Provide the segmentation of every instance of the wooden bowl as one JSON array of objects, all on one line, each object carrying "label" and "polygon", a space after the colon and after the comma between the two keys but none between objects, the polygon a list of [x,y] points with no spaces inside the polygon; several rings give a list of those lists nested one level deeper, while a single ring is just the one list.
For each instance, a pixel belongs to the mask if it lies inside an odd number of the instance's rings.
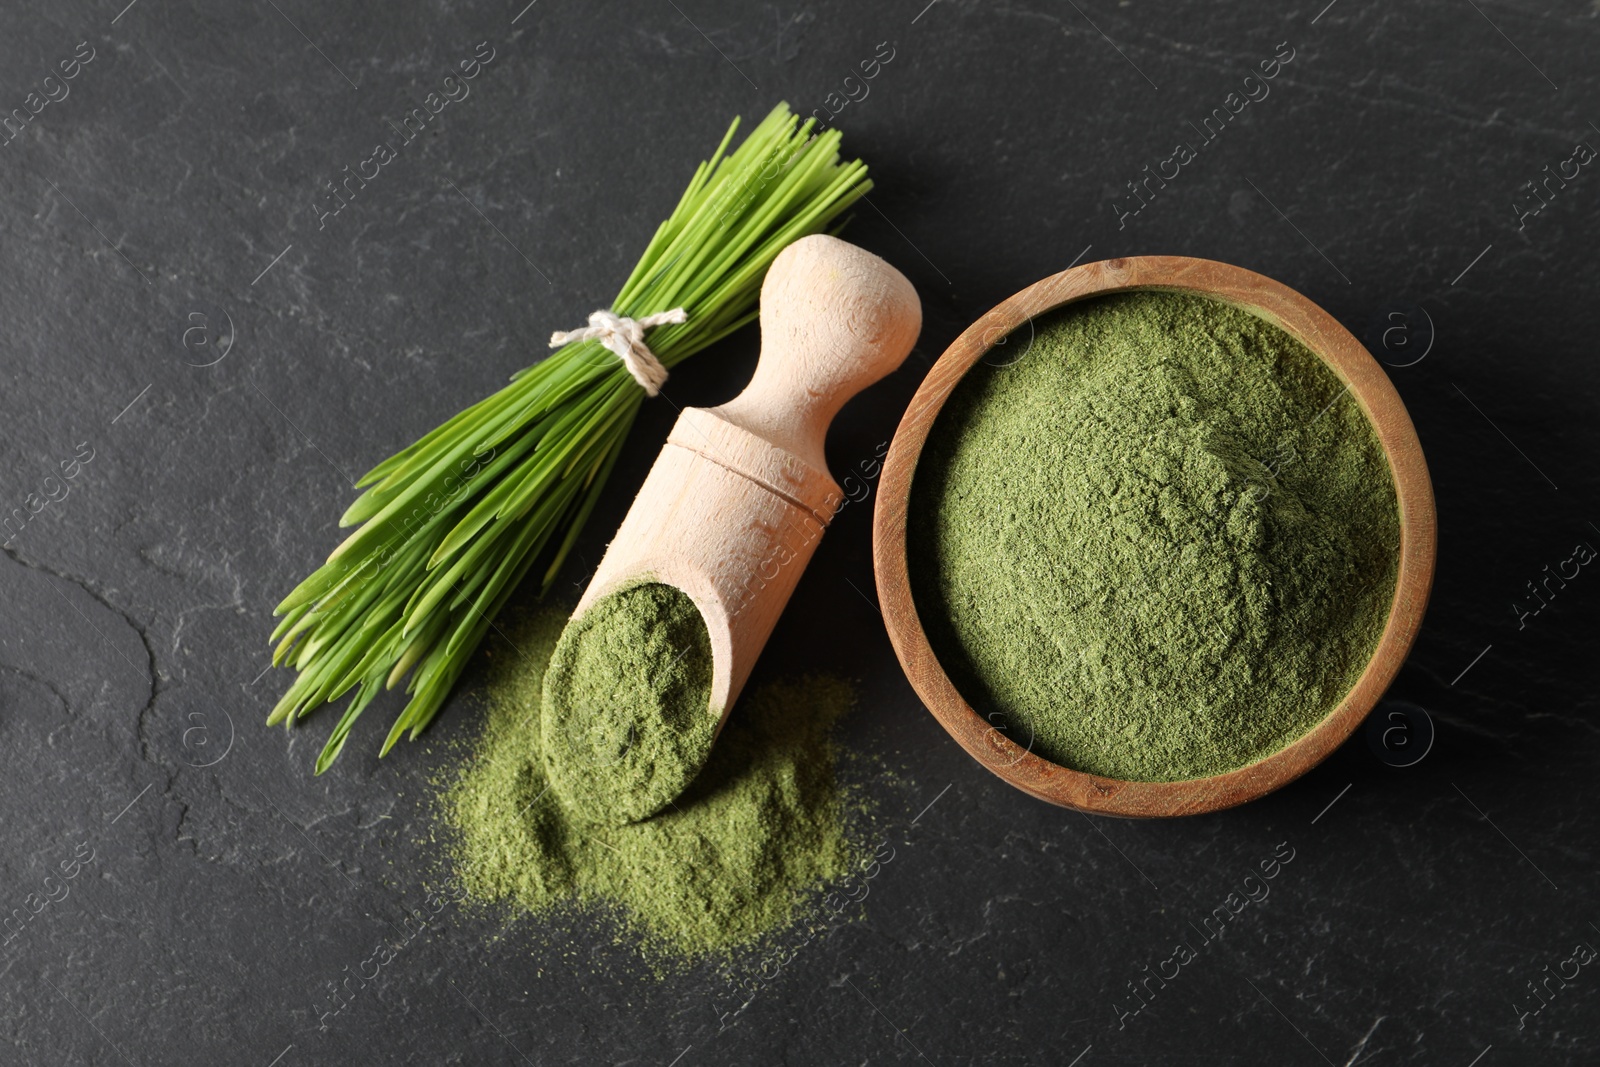
[{"label": "wooden bowl", "polygon": [[[1315,303],[1282,284],[1242,268],[1195,258],[1148,256],[1089,263],[1046,278],[1007,299],[975,322],[949,346],[923,381],[901,421],[885,461],[874,519],[874,555],[877,589],[891,642],[912,686],[940,723],[972,757],[1006,782],[1040,799],[1085,812],[1130,817],[1163,817],[1203,813],[1245,803],[1289,783],[1326,758],[1359,726],[1395,677],[1413,642],[1425,612],[1435,564],[1436,520],[1430,477],[1413,424],[1389,379],[1357,339]],[[913,476],[930,430],[959,380],[995,343],[1032,318],[1086,298],[1132,290],[1166,290],[1207,296],[1247,310],[1285,330],[1319,356],[1347,386],[1373,426],[1390,465],[1398,499],[1400,538],[1398,575],[1388,620],[1373,655],[1353,688],[1317,725],[1279,751],[1245,767],[1210,777],[1172,782],[1141,782],[1107,778],[1067,768],[1027,751],[974,711],[943,671],[920,622],[908,575],[906,527]]]}]

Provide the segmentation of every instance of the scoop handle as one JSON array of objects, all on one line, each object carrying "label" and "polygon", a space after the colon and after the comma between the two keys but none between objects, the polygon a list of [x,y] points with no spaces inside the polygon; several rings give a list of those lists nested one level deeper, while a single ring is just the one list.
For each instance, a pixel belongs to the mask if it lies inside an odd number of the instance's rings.
[{"label": "scoop handle", "polygon": [[849,243],[827,235],[812,235],[794,242],[775,258],[763,283],[760,300],[761,354],[755,374],[744,392],[711,412],[791,453],[819,471],[825,472],[824,443],[830,422],[847,400],[900,366],[916,341],[921,325],[921,302],[908,279],[884,260]]}]

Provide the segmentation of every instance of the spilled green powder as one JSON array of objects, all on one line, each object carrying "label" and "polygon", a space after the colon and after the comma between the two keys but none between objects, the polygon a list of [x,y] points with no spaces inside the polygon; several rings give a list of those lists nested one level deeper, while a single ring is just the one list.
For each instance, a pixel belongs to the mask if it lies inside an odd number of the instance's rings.
[{"label": "spilled green powder", "polygon": [[719,716],[709,708],[713,668],[710,640],[704,621],[693,601],[678,588],[649,582],[603,597],[569,625],[556,646],[543,686],[542,744],[550,785],[576,820],[613,825],[647,818],[668,805],[699,773],[711,749]]},{"label": "spilled green powder", "polygon": [[612,913],[651,959],[684,961],[724,955],[814,915],[818,891],[856,869],[868,851],[862,842],[860,807],[836,781],[831,729],[854,702],[849,685],[823,677],[769,684],[744,695],[698,777],[662,813],[641,822],[596,827],[566,811],[546,775],[539,724],[542,673],[562,630],[563,617],[550,610],[533,615],[511,635],[520,652],[490,678],[488,721],[463,772],[441,797],[445,819],[453,831],[457,877],[470,898],[552,918],[575,911]]},{"label": "spilled green powder", "polygon": [[1127,780],[1171,782],[1239,768],[1276,751],[1320,721],[1352,687],[1376,647],[1394,590],[1399,539],[1396,494],[1386,460],[1368,420],[1327,365],[1281,329],[1244,311],[1198,296],[1140,291],[1072,305],[1019,331],[964,377],[936,422],[914,479],[908,545],[917,608],[942,665],[973,708],[1039,755],[1082,771]]}]

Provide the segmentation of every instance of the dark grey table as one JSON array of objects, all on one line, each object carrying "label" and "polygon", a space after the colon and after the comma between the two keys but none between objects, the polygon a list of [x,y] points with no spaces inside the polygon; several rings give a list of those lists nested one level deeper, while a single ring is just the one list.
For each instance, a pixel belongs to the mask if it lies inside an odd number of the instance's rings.
[{"label": "dark grey table", "polygon": [[[8,914],[0,983],[6,1064],[1082,1064],[1590,1064],[1600,1057],[1600,969],[1572,962],[1600,940],[1594,896],[1598,578],[1584,568],[1535,613],[1530,589],[1585,541],[1600,544],[1598,170],[1576,145],[1600,146],[1600,8],[1519,0],[1213,4],[1099,0],[778,5],[706,0],[376,3],[30,0],[1,16],[0,282],[0,516],[8,517],[0,573],[0,909]],[[310,776],[329,716],[287,737],[260,725],[288,676],[264,676],[271,607],[331,546],[351,477],[497,385],[610,296],[731,115],[837,107],[852,69],[891,56],[834,119],[880,184],[848,235],[902,267],[922,292],[927,326],[907,368],[848,407],[829,444],[837,468],[877,450],[933,357],[1000,297],[1075,261],[1151,252],[1207,256],[1257,269],[1305,292],[1370,343],[1411,408],[1436,479],[1442,547],[1431,615],[1394,690],[1389,749],[1360,733],[1323,767],[1278,794],[1236,811],[1163,824],[1096,820],[1033,802],[977,768],[921,708],[896,666],[871,594],[870,509],[848,509],[820,550],[758,671],[766,677],[809,666],[858,679],[863,702],[843,741],[899,770],[903,785],[876,787],[897,857],[873,883],[865,918],[811,944],[751,999],[707,970],[661,984],[636,977],[604,936],[556,950],[455,909],[442,914],[324,1031],[317,1024],[329,986],[371,954],[440,872],[428,785],[480,721],[472,674],[427,739],[378,762],[373,733],[397,705],[380,703],[332,774]],[[481,74],[335,215],[328,190],[483,41]],[[1271,886],[1169,982],[1133,989],[1274,850],[1294,856]],[[569,573],[579,583],[617,522],[675,413],[651,404]],[[675,404],[719,402],[740,388],[755,360],[753,330],[682,368],[668,388]],[[1238,110],[1214,137],[1202,127],[1214,108]]]}]

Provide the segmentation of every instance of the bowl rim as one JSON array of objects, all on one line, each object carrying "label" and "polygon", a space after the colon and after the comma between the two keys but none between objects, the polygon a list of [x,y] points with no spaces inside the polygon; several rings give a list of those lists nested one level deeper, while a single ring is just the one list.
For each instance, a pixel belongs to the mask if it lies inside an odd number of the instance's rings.
[{"label": "bowl rim", "polygon": [[[897,428],[884,462],[873,522],[873,555],[877,590],[890,641],[912,687],[940,724],[974,759],[1009,784],[1039,799],[1083,812],[1128,817],[1169,817],[1221,810],[1256,799],[1302,776],[1336,750],[1357,728],[1391,684],[1417,636],[1432,588],[1437,536],[1434,499],[1426,462],[1410,416],[1389,378],[1363,345],[1326,311],[1298,291],[1251,270],[1215,261],[1183,256],[1132,256],[1083,264],[1042,279],[996,305],[954,339],[921,382]],[[1345,383],[1375,431],[1390,466],[1400,520],[1398,568],[1388,619],[1370,660],[1350,691],[1312,728],[1281,749],[1253,763],[1218,775],[1173,782],[1143,782],[1109,778],[1067,768],[1032,753],[978,714],[959,693],[941,667],[920,622],[909,581],[906,529],[912,479],[928,435],[957,383],[999,340],[1038,316],[1085,299],[1133,290],[1184,292],[1211,297],[1250,312],[1283,329],[1309,348]]]}]

